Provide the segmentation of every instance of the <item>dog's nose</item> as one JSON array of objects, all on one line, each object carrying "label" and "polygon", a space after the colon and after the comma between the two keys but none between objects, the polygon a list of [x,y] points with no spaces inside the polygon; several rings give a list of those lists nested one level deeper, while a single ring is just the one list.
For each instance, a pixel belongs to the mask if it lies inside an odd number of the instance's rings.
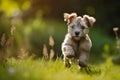
[{"label": "dog's nose", "polygon": [[80,32],[75,32],[75,35],[78,36]]}]

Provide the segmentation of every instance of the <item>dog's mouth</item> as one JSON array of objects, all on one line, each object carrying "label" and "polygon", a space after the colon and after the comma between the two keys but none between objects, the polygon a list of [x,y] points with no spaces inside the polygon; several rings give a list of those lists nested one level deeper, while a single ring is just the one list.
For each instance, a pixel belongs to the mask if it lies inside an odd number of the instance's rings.
[{"label": "dog's mouth", "polygon": [[74,37],[81,37],[79,35],[75,35]]},{"label": "dog's mouth", "polygon": [[73,37],[75,40],[79,40],[80,38],[80,36],[73,36]]}]

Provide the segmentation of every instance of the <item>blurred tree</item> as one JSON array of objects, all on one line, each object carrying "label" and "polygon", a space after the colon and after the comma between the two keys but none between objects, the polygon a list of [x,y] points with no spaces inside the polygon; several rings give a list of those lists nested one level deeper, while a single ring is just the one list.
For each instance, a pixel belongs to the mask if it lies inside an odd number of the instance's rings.
[{"label": "blurred tree", "polygon": [[86,14],[94,16],[97,18],[97,22],[96,25],[100,26],[101,28],[101,26],[105,28],[105,30],[111,32],[112,27],[118,25],[116,26],[120,26],[120,22],[119,17],[120,17],[119,12],[120,14],[119,7],[120,7],[119,3],[120,1],[118,0],[114,1],[116,0],[98,0],[100,1],[96,0],[59,0],[61,1],[57,0],[58,1],[54,0],[32,0],[31,3],[31,5],[29,9],[23,12],[23,18],[26,19],[32,17],[36,14],[37,11],[41,11],[41,15],[42,14],[44,18],[48,18],[61,19],[63,18],[63,13],[66,12],[70,13],[72,12],[76,12],[80,15]]},{"label": "blurred tree", "polygon": [[[106,31],[110,31],[113,26],[120,26],[120,22],[119,17],[120,17],[119,12],[120,14],[119,7],[120,7],[119,3],[120,1],[118,0],[98,0],[100,1],[96,0],[59,0],[61,1],[57,0],[1,0],[0,7],[0,12],[4,12],[5,14],[10,16],[11,15],[12,17],[12,13],[19,10],[22,11],[23,15],[22,15],[25,20],[35,16],[38,11],[40,11],[40,13],[44,16],[42,17],[49,18],[62,19],[64,11],[65,12],[69,12],[67,13],[76,12],[80,15],[87,14],[95,16],[97,18],[97,22],[96,25],[103,26],[108,30]],[[104,21],[103,19],[104,17]]]},{"label": "blurred tree", "polygon": [[[119,9],[120,5],[119,6],[120,0],[0,0],[0,36],[4,31],[8,37],[9,35],[10,25],[14,23],[15,24],[18,26],[16,30],[17,30],[16,32],[17,38],[15,38],[19,41],[26,38],[30,37],[30,39],[38,48],[42,45],[39,46],[39,45],[45,41],[43,40],[39,39],[42,37],[43,38],[48,39],[45,37],[49,37],[44,34],[44,31],[49,32],[45,34],[54,34],[58,31],[53,29],[58,29],[58,30],[62,27],[57,28],[54,26],[61,26],[59,23],[59,25],[54,23],[50,25],[49,25],[41,19],[43,18],[47,20],[50,19],[58,20],[56,19],[63,21],[63,13],[65,12],[72,13],[70,12],[75,12],[79,15],[82,15],[87,14],[95,17],[97,21],[96,20],[95,26],[102,30],[102,31],[107,32],[104,34],[111,34],[113,35],[112,27],[116,26],[120,26],[120,17],[119,13],[120,13]],[[63,26],[61,30],[58,38],[56,35],[56,43],[60,45],[60,41],[61,42],[63,37],[60,36],[61,35],[63,36],[65,31],[63,30]],[[96,40],[93,36],[97,43],[100,37],[98,36]],[[40,37],[37,37],[35,36],[39,34],[40,34]],[[18,22],[19,24],[19,25],[17,24]],[[96,35],[95,33],[94,37]],[[49,28],[47,27],[50,26]],[[103,33],[102,36],[104,35]],[[99,44],[101,44],[100,42]],[[57,48],[56,46],[55,48]],[[27,43],[27,40],[26,41]],[[20,45],[20,42],[19,43]]]}]

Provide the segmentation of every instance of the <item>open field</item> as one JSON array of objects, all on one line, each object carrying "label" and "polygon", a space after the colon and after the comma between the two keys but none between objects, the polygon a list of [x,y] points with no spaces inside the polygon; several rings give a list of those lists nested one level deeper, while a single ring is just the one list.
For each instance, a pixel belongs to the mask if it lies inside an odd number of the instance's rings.
[{"label": "open field", "polygon": [[[75,64],[74,61],[71,67],[72,68],[65,68],[61,56],[62,55],[60,51],[61,51],[60,47],[66,32],[67,32],[67,27],[62,23],[55,21],[45,21],[38,25],[38,26],[42,25],[43,29],[41,29],[38,27],[30,26],[28,25],[32,25],[32,21],[31,23],[27,23],[25,27],[16,27],[16,30],[13,36],[11,30],[15,27],[11,28],[8,39],[4,37],[5,33],[1,38],[1,52],[4,56],[0,56],[0,80],[114,80],[119,80],[120,78],[120,70],[119,65],[114,65],[111,60],[112,60],[111,56],[115,55],[114,52],[115,48],[113,47],[116,46],[115,41],[97,28],[95,28],[91,29],[90,36],[93,43],[92,49],[91,50],[89,64],[89,68],[80,70],[76,62]],[[36,59],[32,59],[32,54],[35,54],[37,58]],[[43,56],[51,58],[50,60],[42,58]],[[5,59],[5,61],[1,59],[5,56],[8,55]],[[46,29],[49,33],[43,34]],[[46,27],[48,23],[51,27]],[[36,35],[40,34],[40,37],[36,36]],[[37,22],[42,22],[39,20],[37,20]],[[53,35],[53,37],[51,36],[49,35]],[[57,59],[54,58],[58,57],[57,58]],[[18,31],[21,30],[20,32]]]},{"label": "open field", "polygon": [[8,62],[3,62],[3,65],[1,62],[0,69],[0,80],[119,80],[120,78],[120,70],[119,66],[115,65],[113,65],[110,58],[103,63],[98,65],[94,65],[88,64],[91,66],[89,70],[80,70],[77,65],[78,64],[74,63],[73,64],[71,68],[65,68],[61,59],[57,58],[56,60],[50,60],[46,61],[45,59],[41,59],[33,60],[29,58],[28,59],[20,60],[16,60],[13,58],[11,58],[6,61]]},{"label": "open field", "polygon": [[[0,0],[0,80],[120,80],[120,27],[120,9],[119,11],[120,5],[119,6],[120,0]],[[82,16],[86,14],[86,15],[93,16],[96,20],[95,25],[88,30],[90,30],[89,35],[91,39],[92,43],[92,47],[90,53],[88,65],[88,67],[84,69],[80,69],[77,64],[78,63],[73,62],[71,67],[67,68],[64,66],[62,57],[63,57],[61,49],[61,45],[68,30],[66,21],[65,23],[63,14],[66,13],[71,13],[74,12],[78,14],[78,16],[84,17]]]}]

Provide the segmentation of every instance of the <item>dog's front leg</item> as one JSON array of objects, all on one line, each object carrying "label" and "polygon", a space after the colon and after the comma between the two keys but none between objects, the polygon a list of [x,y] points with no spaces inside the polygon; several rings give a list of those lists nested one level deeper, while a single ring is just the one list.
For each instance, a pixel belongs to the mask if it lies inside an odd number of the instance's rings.
[{"label": "dog's front leg", "polygon": [[64,56],[64,63],[66,67],[70,67],[71,65],[71,59],[75,56],[74,51],[72,47],[73,46],[67,45],[63,45],[62,48],[62,52]]},{"label": "dog's front leg", "polygon": [[88,55],[90,53],[83,51],[81,51],[79,58],[79,63],[78,63],[80,67],[87,67],[87,63]]},{"label": "dog's front leg", "polygon": [[79,54],[80,52],[79,61],[79,66],[82,67],[87,67],[87,62],[89,55],[90,49],[92,45],[91,40],[89,39],[86,40],[85,38],[83,41],[82,40],[79,46]]}]

